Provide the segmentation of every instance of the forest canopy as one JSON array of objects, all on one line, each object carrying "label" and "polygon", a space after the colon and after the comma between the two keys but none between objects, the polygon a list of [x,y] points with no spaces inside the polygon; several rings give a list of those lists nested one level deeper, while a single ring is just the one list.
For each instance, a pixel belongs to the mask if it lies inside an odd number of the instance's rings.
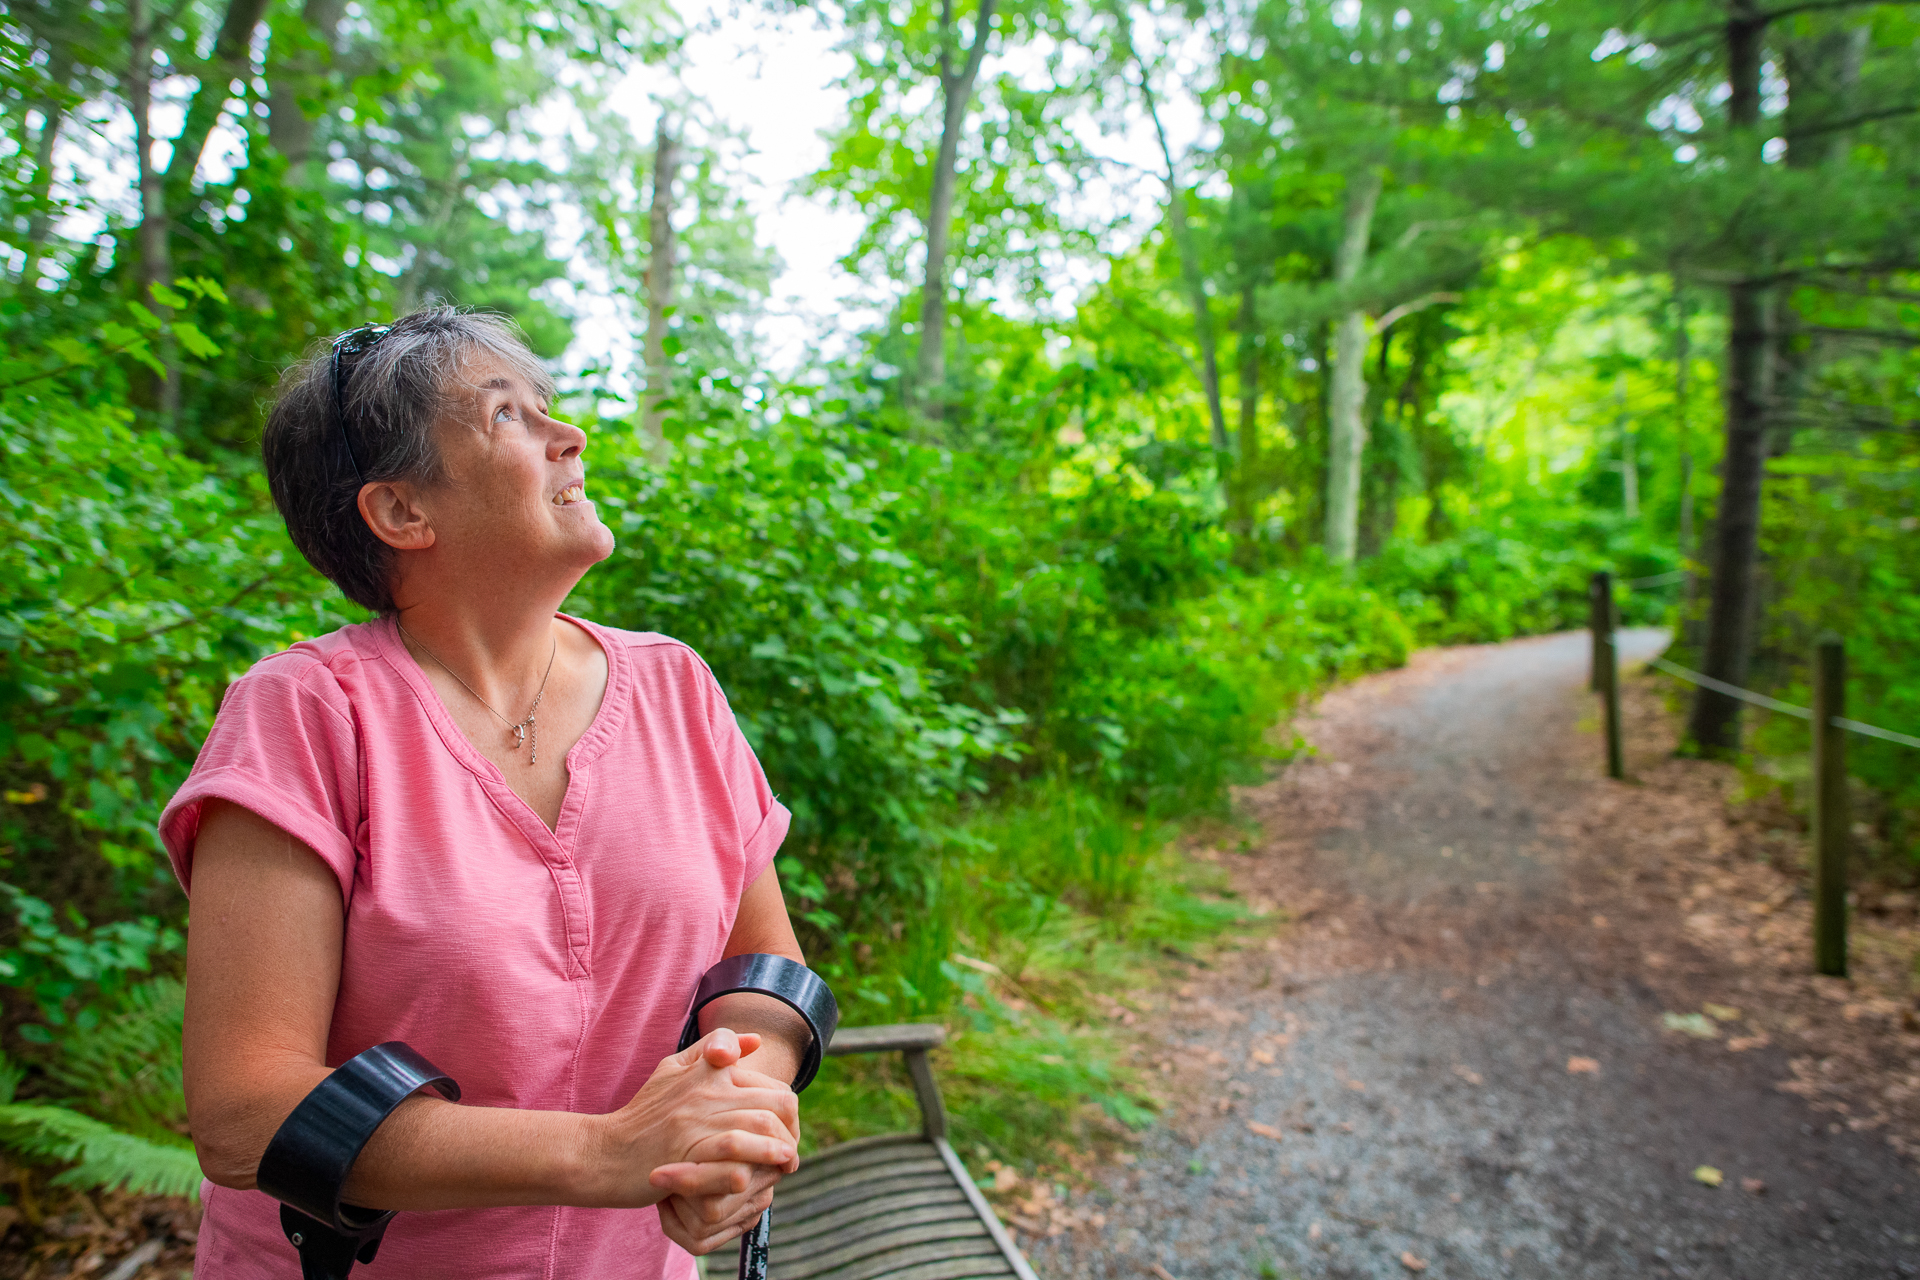
[{"label": "forest canopy", "polygon": [[[848,0],[804,6],[845,56],[824,164],[789,198],[831,202],[863,228],[845,261],[868,304],[792,368],[767,358],[767,299],[780,267],[737,162],[742,141],[719,105],[677,88],[658,93],[642,126],[609,97],[637,67],[679,86],[697,14],[643,1],[0,0],[0,890],[8,898],[0,1138],[94,1184],[185,1191],[195,1185],[173,1078],[101,1091],[112,1064],[177,1034],[180,900],[153,831],[232,680],[263,655],[363,616],[293,552],[259,471],[261,408],[282,369],[339,330],[441,301],[511,316],[561,378],[563,412],[591,430],[590,482],[619,544],[569,606],[611,624],[673,633],[708,658],[796,822],[780,871],[812,953],[872,1015],[945,1015],[977,990],[955,949],[1031,945],[1066,914],[1174,935],[1205,922],[1154,897],[1159,825],[1208,812],[1291,740],[1272,726],[1327,681],[1402,661],[1412,645],[1486,641],[1583,624],[1591,572],[1614,572],[1624,620],[1672,626],[1685,664],[1804,705],[1810,644],[1826,629],[1846,638],[1853,717],[1920,733],[1920,11],[1848,0],[1235,0]],[[1731,756],[1804,811],[1803,727],[1704,692],[1689,707],[1690,749]],[[1902,746],[1863,740],[1852,751],[1865,850],[1908,875],[1920,864],[1920,775]]]}]

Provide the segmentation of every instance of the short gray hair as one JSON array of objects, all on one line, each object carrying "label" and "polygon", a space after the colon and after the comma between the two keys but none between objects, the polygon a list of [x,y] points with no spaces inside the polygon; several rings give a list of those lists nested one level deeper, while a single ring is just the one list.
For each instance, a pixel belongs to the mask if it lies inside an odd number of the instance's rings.
[{"label": "short gray hair", "polygon": [[396,552],[372,533],[357,508],[357,495],[363,482],[401,480],[430,486],[445,479],[445,467],[433,432],[437,422],[454,410],[464,388],[463,369],[474,355],[496,356],[547,399],[554,395],[554,384],[515,323],[506,317],[433,305],[402,318],[369,344],[340,347],[340,398],[335,399],[335,338],[318,344],[283,376],[263,433],[262,453],[271,494],[295,545],[315,569],[334,582],[350,600],[378,613],[394,611],[390,580]]}]

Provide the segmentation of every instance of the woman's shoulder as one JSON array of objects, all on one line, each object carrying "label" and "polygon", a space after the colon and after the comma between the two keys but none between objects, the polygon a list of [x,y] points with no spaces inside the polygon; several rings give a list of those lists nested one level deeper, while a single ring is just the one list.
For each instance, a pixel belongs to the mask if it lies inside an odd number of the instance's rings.
[{"label": "woman's shoulder", "polygon": [[659,632],[627,630],[581,619],[574,620],[586,624],[608,649],[618,648],[621,659],[630,665],[637,685],[642,687],[666,683],[703,694],[718,690],[718,683],[706,662],[692,646],[681,640]]},{"label": "woman's shoulder", "polygon": [[346,703],[343,676],[350,684],[380,650],[378,628],[385,624],[378,621],[348,625],[316,637],[297,637],[291,646],[258,659],[251,668],[234,682],[234,689],[267,685],[296,687],[318,694],[324,701]]}]

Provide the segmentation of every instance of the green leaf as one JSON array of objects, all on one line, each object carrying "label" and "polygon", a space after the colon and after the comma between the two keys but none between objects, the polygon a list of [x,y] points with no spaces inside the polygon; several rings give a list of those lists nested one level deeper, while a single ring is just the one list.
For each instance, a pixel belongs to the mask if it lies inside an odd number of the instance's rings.
[{"label": "green leaf", "polygon": [[171,325],[171,330],[187,353],[199,359],[208,360],[220,354],[221,348],[204,334],[194,323],[184,320],[175,320]]}]

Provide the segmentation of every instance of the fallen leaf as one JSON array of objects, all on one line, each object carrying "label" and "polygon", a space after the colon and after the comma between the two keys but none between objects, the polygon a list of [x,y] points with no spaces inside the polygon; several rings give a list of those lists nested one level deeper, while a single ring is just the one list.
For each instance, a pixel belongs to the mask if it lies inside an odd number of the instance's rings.
[{"label": "fallen leaf", "polygon": [[1700,1039],[1717,1039],[1719,1035],[1718,1027],[1703,1014],[1699,1013],[1684,1014],[1668,1012],[1662,1015],[1662,1022],[1665,1029],[1683,1033]]},{"label": "fallen leaf", "polygon": [[1316,1221],[1310,1225],[1308,1232],[1308,1239],[1311,1241],[1318,1241],[1322,1235],[1322,1225]]},{"label": "fallen leaf", "polygon": [[1159,1280],[1174,1280],[1168,1270],[1156,1263],[1149,1266],[1150,1272]]},{"label": "fallen leaf", "polygon": [[1263,1050],[1255,1049],[1249,1054],[1250,1062],[1265,1066],[1272,1066],[1276,1060],[1274,1053]]},{"label": "fallen leaf", "polygon": [[1593,927],[1604,929],[1609,927],[1610,923],[1608,917],[1602,914],[1594,914],[1591,919]]},{"label": "fallen leaf", "polygon": [[1754,1195],[1763,1195],[1767,1190],[1767,1185],[1762,1179],[1748,1177],[1741,1179],[1741,1186],[1744,1191]]},{"label": "fallen leaf", "polygon": [[1429,1265],[1427,1261],[1416,1256],[1410,1251],[1403,1251],[1399,1257],[1400,1264],[1409,1272],[1418,1273],[1425,1271]]},{"label": "fallen leaf", "polygon": [[1721,1170],[1709,1165],[1700,1165],[1693,1172],[1692,1177],[1696,1181],[1710,1187],[1719,1187],[1724,1180],[1724,1175]]},{"label": "fallen leaf", "polygon": [[1021,1177],[1017,1170],[1003,1166],[994,1171],[993,1190],[997,1193],[1004,1193],[1017,1187],[1021,1181]]},{"label": "fallen leaf", "polygon": [[1734,1037],[1728,1040],[1726,1046],[1729,1051],[1736,1052],[1742,1052],[1752,1048],[1763,1047],[1771,1043],[1770,1038],[1764,1033],[1754,1035]]},{"label": "fallen leaf", "polygon": [[1255,1121],[1247,1121],[1247,1129],[1256,1135],[1278,1141],[1283,1137],[1282,1131],[1274,1126]]},{"label": "fallen leaf", "polygon": [[1360,1092],[1365,1092],[1366,1086],[1364,1083],[1355,1079],[1350,1079],[1345,1082],[1347,1088],[1353,1091]]},{"label": "fallen leaf", "polygon": [[1600,1064],[1596,1059],[1580,1056],[1570,1056],[1567,1061],[1566,1069],[1569,1074],[1598,1074],[1600,1070]]},{"label": "fallen leaf", "polygon": [[1707,1002],[1702,1004],[1702,1011],[1717,1021],[1722,1022],[1728,1022],[1737,1021],[1741,1016],[1741,1012],[1738,1008]]},{"label": "fallen leaf", "polygon": [[1477,1072],[1461,1064],[1455,1064],[1452,1069],[1453,1073],[1462,1080],[1471,1085],[1478,1086],[1484,1084],[1484,1078]]}]

